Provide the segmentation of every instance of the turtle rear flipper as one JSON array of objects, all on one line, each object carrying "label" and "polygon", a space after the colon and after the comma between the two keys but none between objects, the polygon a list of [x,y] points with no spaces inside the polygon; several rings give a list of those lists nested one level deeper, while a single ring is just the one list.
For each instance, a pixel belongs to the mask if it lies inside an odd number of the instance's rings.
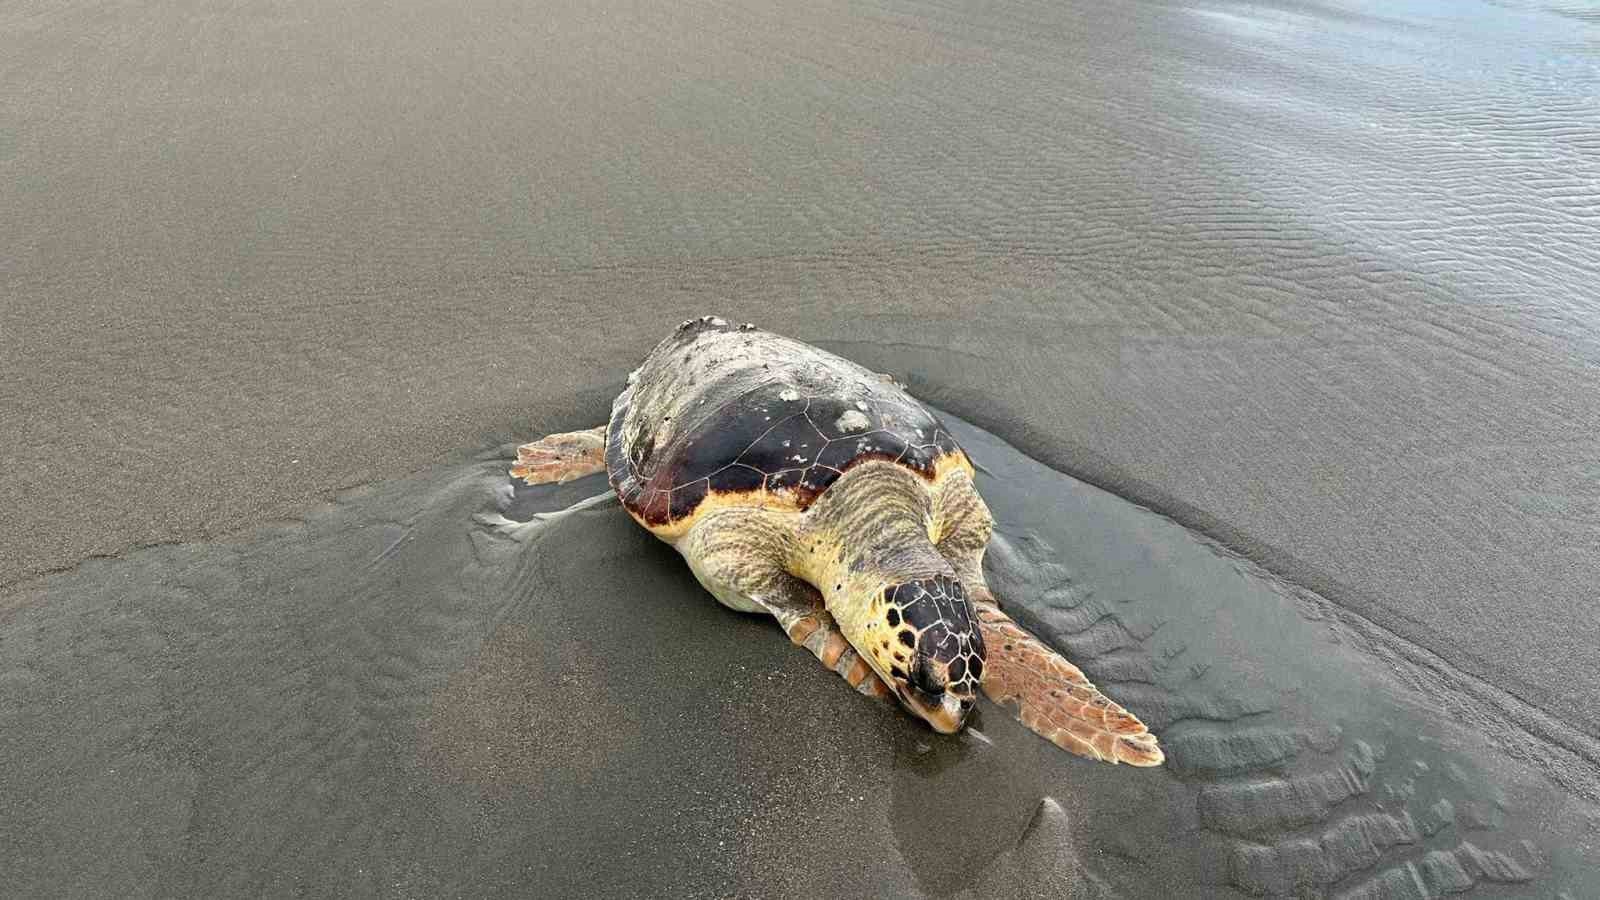
[{"label": "turtle rear flipper", "polygon": [[1096,760],[1140,766],[1158,766],[1165,760],[1156,738],[1138,718],[1102,694],[1078,668],[1004,614],[993,603],[977,602],[976,607],[986,649],[982,687],[991,700],[1009,710],[1022,724],[1067,751]]},{"label": "turtle rear flipper", "polygon": [[530,484],[562,483],[603,471],[605,467],[606,426],[591,429],[550,435],[519,447],[517,463],[510,470],[511,476]]}]

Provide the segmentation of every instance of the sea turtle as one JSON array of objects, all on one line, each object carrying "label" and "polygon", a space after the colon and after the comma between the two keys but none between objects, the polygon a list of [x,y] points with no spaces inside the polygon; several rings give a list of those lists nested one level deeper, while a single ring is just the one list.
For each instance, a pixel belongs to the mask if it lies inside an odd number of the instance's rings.
[{"label": "sea turtle", "polygon": [[1099,692],[1080,670],[1004,614],[985,582],[981,562],[993,528],[990,513],[974,486],[974,465],[940,421],[890,378],[799,341],[710,316],[684,322],[631,373],[605,427],[548,436],[520,447],[511,475],[531,484],[562,482],[604,470],[628,514],[683,555],[698,581],[721,603],[736,610],[771,614],[791,637],[863,694],[896,699],[940,733],[952,733],[964,726],[979,688],[1036,732],[1068,751],[1105,761],[1158,766],[1164,756],[1144,723]]}]

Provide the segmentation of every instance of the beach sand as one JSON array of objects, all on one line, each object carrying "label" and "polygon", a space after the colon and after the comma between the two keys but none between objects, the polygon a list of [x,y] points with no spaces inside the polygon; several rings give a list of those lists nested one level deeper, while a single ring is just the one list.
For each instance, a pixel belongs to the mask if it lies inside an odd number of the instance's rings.
[{"label": "beach sand", "polygon": [[0,738],[12,864],[7,875],[18,895],[235,896],[265,894],[440,896],[528,891],[540,896],[1148,896],[1152,882],[1190,886],[1182,895],[1399,897],[1480,887],[1488,896],[1587,896],[1600,889],[1600,852],[1579,837],[1595,828],[1600,792],[1591,738],[1312,592],[1285,582],[1166,518],[1047,468],[968,424],[946,417],[981,467],[979,487],[997,512],[989,580],[1017,618],[1056,645],[1160,735],[1169,760],[1163,769],[1116,768],[1063,754],[987,704],[962,735],[938,736],[893,705],[857,696],[764,618],[723,609],[701,590],[675,553],[632,523],[597,476],[554,490],[507,484],[512,447],[348,493],[294,521],[259,527],[222,541],[145,549],[48,577],[18,597],[5,618],[5,679],[16,702]]},{"label": "beach sand", "polygon": [[[128,7],[39,2],[0,10],[0,399],[5,429],[0,545],[0,846],[25,893],[65,887],[90,895],[523,893],[592,887],[730,895],[1019,893],[1051,881],[1101,893],[1180,883],[1199,894],[1439,890],[1468,877],[1486,897],[1593,894],[1600,647],[1600,380],[1596,21],[1576,3],[912,3],[532,7],[472,3]],[[939,740],[894,711],[858,702],[768,627],[711,605],[668,551],[603,505],[510,537],[485,526],[507,443],[601,422],[626,371],[678,320],[707,312],[754,322],[898,375],[916,395],[1003,439],[986,493],[1012,524],[994,553],[1026,606],[1053,559],[1127,632],[1079,639],[1072,606],[1054,637],[1144,717],[1171,728],[1172,765],[1157,774],[1094,766],[1061,755],[990,710],[976,736]],[[1043,485],[1102,498],[1105,508],[1046,505]]]}]

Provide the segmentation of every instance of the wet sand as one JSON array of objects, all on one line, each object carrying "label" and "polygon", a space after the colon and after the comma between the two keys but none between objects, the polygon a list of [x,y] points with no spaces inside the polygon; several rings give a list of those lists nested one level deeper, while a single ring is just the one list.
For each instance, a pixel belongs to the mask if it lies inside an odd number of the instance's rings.
[{"label": "wet sand", "polygon": [[0,740],[0,784],[11,889],[34,895],[204,896],[270,894],[433,896],[533,891],[541,896],[1147,896],[1151,882],[1191,885],[1190,896],[1428,897],[1482,886],[1490,897],[1588,896],[1600,890],[1600,788],[1595,741],[1551,732],[1548,716],[1306,589],[1287,584],[1163,517],[1052,470],[964,423],[947,419],[982,467],[979,484],[998,518],[988,574],[1003,602],[1160,733],[1170,762],[1151,771],[1090,763],[1054,749],[987,704],[963,735],[939,737],[892,705],[857,696],[764,618],[727,611],[702,592],[673,551],[633,525],[609,493],[572,504],[604,480],[513,490],[504,475],[512,447],[345,495],[297,520],[248,530],[224,541],[151,548],[48,577],[17,597],[2,619],[7,709]]},{"label": "wet sand", "polygon": [[[926,742],[877,711],[821,721],[806,691],[749,691],[760,673],[804,677],[779,644],[704,639],[705,670],[608,684],[579,667],[558,704],[505,686],[581,664],[528,619],[500,634],[482,616],[533,596],[465,576],[454,601],[401,589],[393,622],[377,614],[349,528],[377,542],[429,507],[442,542],[484,504],[455,479],[461,450],[599,422],[622,375],[676,320],[713,311],[809,340],[887,372],[1051,466],[1157,511],[1245,562],[1250,578],[1293,594],[1393,679],[1358,691],[1349,671],[1307,666],[1333,698],[1424,696],[1420,729],[1443,709],[1467,727],[1425,754],[1357,726],[1377,715],[1351,706],[1336,746],[1291,708],[1247,760],[1287,753],[1396,786],[1395,760],[1512,761],[1504,823],[1485,830],[1544,848],[1545,866],[1451,826],[1345,872],[1330,891],[1412,864],[1441,873],[1479,851],[1508,854],[1534,882],[1479,885],[1479,894],[1543,896],[1595,842],[1592,824],[1549,839],[1513,810],[1551,785],[1589,804],[1600,712],[1594,584],[1600,583],[1600,409],[1595,20],[1579,3],[917,4],[530,8],[475,1],[468,4],[117,8],[42,2],[0,10],[0,393],[5,430],[0,541],[6,800],[5,846],[37,885],[68,872],[99,893],[196,893],[234,878],[264,894],[393,876],[371,894],[444,878],[468,894],[537,883],[533,832],[590,811],[573,786],[547,788],[555,806],[472,806],[441,784],[487,784],[526,798],[524,755],[450,741],[603,697],[608,729],[642,728],[666,751],[730,729],[781,778],[744,788],[777,837],[828,790],[893,808],[882,755]],[[1021,776],[972,780],[940,761],[924,771],[941,789],[1010,791],[982,811],[1056,847],[1069,835],[1107,891],[1142,858],[1109,850],[1134,832],[1089,808],[1108,788],[1064,791],[1055,764],[1028,757],[992,715],[985,729]],[[791,848],[716,857],[720,882],[670,852],[709,837],[658,807],[648,834],[599,818],[581,835],[640,856],[608,874],[739,887]],[[545,572],[579,598],[659,589],[680,616],[710,616],[658,549],[617,532],[645,562]],[[1281,844],[1280,833],[1218,813],[1208,886],[1271,892],[1298,868],[1236,849]],[[634,763],[573,742],[600,723],[564,718],[561,730],[506,730],[575,770]],[[841,856],[917,808],[812,822]],[[1279,672],[1259,641],[1194,650],[1217,672]],[[943,893],[945,863],[913,851],[888,892]],[[1177,769],[1161,815],[1205,816],[1203,780]],[[1021,842],[982,876],[1033,884],[1043,859]],[[689,696],[734,698],[746,725],[677,708]],[[321,515],[329,544],[259,528]],[[1056,554],[1082,543],[1112,560],[1117,546],[1060,531]],[[715,801],[728,770],[684,770]],[[1417,796],[1452,797],[1449,774],[1415,780]],[[1184,613],[1209,642],[1227,638],[1197,607]],[[294,586],[299,605],[242,604]],[[383,824],[410,817],[395,845],[379,845]],[[162,603],[191,613],[157,628]],[[1015,839],[996,824],[984,853]]]}]

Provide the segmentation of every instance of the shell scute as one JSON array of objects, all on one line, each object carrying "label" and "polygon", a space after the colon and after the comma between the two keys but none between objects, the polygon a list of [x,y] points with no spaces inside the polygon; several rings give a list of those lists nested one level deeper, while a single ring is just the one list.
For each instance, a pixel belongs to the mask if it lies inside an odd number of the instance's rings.
[{"label": "shell scute", "polygon": [[672,519],[679,519],[691,514],[708,493],[709,489],[709,479],[698,479],[683,485],[675,486],[670,492],[670,498],[668,506],[669,514]]},{"label": "shell scute", "polygon": [[692,515],[708,495],[750,495],[751,502],[805,509],[847,469],[868,459],[890,460],[932,478],[939,458],[963,452],[936,417],[894,384],[852,362],[803,343],[712,317],[689,320],[652,351],[614,403],[606,450],[607,468],[613,485],[627,510],[648,527],[663,527]]}]

